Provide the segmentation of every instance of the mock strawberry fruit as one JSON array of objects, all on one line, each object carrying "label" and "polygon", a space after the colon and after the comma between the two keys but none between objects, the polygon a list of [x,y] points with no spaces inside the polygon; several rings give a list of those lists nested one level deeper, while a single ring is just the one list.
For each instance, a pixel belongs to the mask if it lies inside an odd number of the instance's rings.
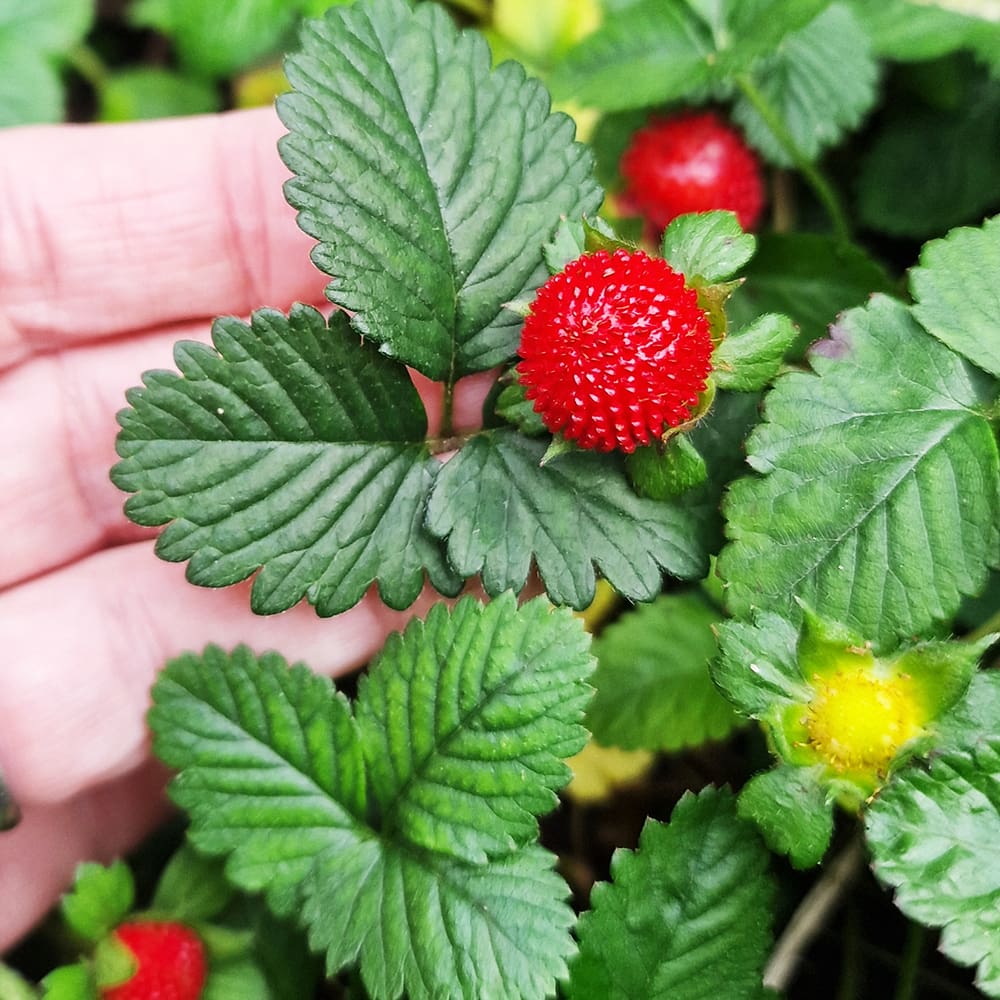
[{"label": "mock strawberry fruit", "polygon": [[136,973],[125,982],[101,990],[102,1000],[196,1000],[201,996],[207,973],[204,945],[196,933],[184,925],[176,922],[137,921],[120,925],[111,935],[135,957]]},{"label": "mock strawberry fruit", "polygon": [[628,453],[688,419],[707,383],[713,347],[707,316],[699,306],[696,293],[685,286],[684,277],[665,262],[641,252],[620,249],[611,254],[603,250],[578,258],[540,287],[523,327],[517,372],[526,395],[548,429],[588,449],[606,452],[617,448]]},{"label": "mock strawberry fruit", "polygon": [[752,230],[759,220],[764,200],[764,191],[759,161],[737,131],[711,112],[681,114],[672,118],[655,120],[635,133],[620,162],[620,171],[627,184],[623,201],[662,230],[677,216],[688,213],[715,210],[734,210],[743,229]]}]

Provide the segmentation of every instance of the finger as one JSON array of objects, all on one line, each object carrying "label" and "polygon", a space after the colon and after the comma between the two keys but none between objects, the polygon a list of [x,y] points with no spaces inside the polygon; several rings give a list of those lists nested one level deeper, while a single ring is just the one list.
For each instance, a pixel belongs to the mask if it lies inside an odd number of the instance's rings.
[{"label": "finger", "polygon": [[324,279],[308,260],[312,241],[299,230],[281,191],[288,172],[278,157],[275,143],[284,130],[272,108],[210,116],[128,124],[22,128],[0,131],[0,370],[33,353],[143,329],[222,314],[244,314],[261,305],[283,307],[295,300],[321,302]]},{"label": "finger", "polygon": [[319,619],[311,607],[303,604],[282,615],[263,617],[251,614],[246,585],[218,590],[196,588],[185,581],[182,566],[157,560],[148,541],[104,551],[70,567],[0,594],[0,644],[5,661],[0,677],[0,765],[13,798],[21,804],[55,802],[72,797],[89,786],[123,774],[141,762],[149,751],[144,718],[151,682],[164,661],[186,650],[199,650],[211,641],[229,649],[244,641],[258,652],[275,648],[291,661],[302,659],[321,672],[335,675],[368,660],[381,646],[387,634],[434,601],[429,591],[409,612],[392,612],[372,593],[352,609],[332,619]]},{"label": "finger", "polygon": [[[151,534],[128,523],[122,511],[125,496],[111,483],[108,473],[115,461],[116,411],[125,405],[125,389],[139,383],[142,370],[173,367],[172,350],[177,339],[207,340],[209,326],[199,323],[40,357],[0,377],[0,426],[12,431],[0,436],[0,524],[4,525],[0,579],[0,590],[107,547]],[[464,380],[456,387],[455,419],[460,427],[479,424],[481,401],[493,376],[489,373]],[[441,410],[441,386],[414,373],[415,381],[426,406],[432,435],[436,434]]]},{"label": "finger", "polygon": [[130,774],[64,803],[35,806],[26,810],[20,824],[16,829],[0,835],[0,953],[14,944],[40,920],[71,883],[77,864],[86,860],[108,862],[131,848],[163,818],[168,808],[163,791],[165,774],[157,765],[147,765]]}]

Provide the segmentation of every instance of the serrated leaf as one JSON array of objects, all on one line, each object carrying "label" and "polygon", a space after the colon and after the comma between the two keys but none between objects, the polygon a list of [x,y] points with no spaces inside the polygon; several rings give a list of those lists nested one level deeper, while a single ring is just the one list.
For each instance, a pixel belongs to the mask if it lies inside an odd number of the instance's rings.
[{"label": "serrated leaf", "polygon": [[925,238],[962,224],[976,221],[1000,200],[1000,85],[995,82],[981,93],[964,98],[960,115],[952,109],[905,106],[888,119],[859,165],[857,214],[864,225],[888,234]]},{"label": "serrated leaf", "polygon": [[1000,722],[1000,670],[979,671],[972,679],[962,698],[934,726],[938,744],[949,749],[972,750],[979,748],[987,741],[995,738]]},{"label": "serrated leaf", "polygon": [[756,775],[741,789],[738,801],[738,812],[741,817],[756,824],[772,851],[787,855],[794,868],[802,869],[814,866],[822,860],[832,838],[834,824],[832,795],[829,785],[820,781],[824,769],[784,765]]},{"label": "serrated leaf", "polygon": [[697,538],[694,514],[682,506],[641,499],[628,486],[620,456],[574,451],[540,466],[547,444],[505,429],[473,438],[441,471],[428,508],[428,526],[433,533],[447,540],[448,558],[458,572],[468,577],[480,572],[485,590],[491,595],[523,588],[533,559],[552,602],[582,610],[594,598],[597,569],[624,598],[648,601],[659,591],[664,571],[683,577],[702,576],[708,558]]},{"label": "serrated leaf", "polygon": [[757,239],[751,234],[743,232],[733,211],[720,211],[680,215],[668,225],[663,235],[662,254],[672,268],[684,274],[690,285],[692,278],[697,277],[708,283],[714,283],[730,277],[753,257]]},{"label": "serrated leaf", "polygon": [[728,790],[707,789],[696,796],[686,793],[675,808],[669,825],[647,820],[636,852],[617,850],[611,862],[612,883],[594,886],[591,911],[582,915],[578,924],[581,953],[572,965],[568,993],[572,1000],[644,1000],[650,997],[668,997],[672,1000],[705,1000],[719,996],[720,984],[725,984],[726,996],[745,997],[757,994],[771,940],[772,908],[775,892],[768,870],[768,854],[750,824],[738,818],[734,800]]},{"label": "serrated leaf", "polygon": [[777,375],[785,356],[798,336],[798,330],[788,317],[780,314],[765,314],[747,326],[728,335],[713,354],[713,379],[720,388],[738,391],[756,391],[762,389]]},{"label": "serrated leaf", "polygon": [[137,494],[126,503],[127,516],[144,526],[170,523],[158,541],[157,554],[168,561],[189,561],[187,579],[202,586],[227,586],[257,573],[250,597],[256,613],[277,613],[307,597],[321,615],[334,615],[356,604],[376,579],[384,602],[395,608],[407,607],[421,591],[426,570],[434,586],[454,594],[460,584],[422,524],[425,502],[439,467],[423,442],[427,422],[419,397],[405,370],[380,356],[371,344],[360,344],[341,313],[332,315],[329,325],[312,307],[297,305],[288,318],[269,309],[256,312],[249,326],[233,318],[218,319],[213,329],[214,348],[184,341],[174,351],[180,373],[147,372],[144,387],[127,394],[133,409],[119,413],[118,463],[111,476],[120,489]]},{"label": "serrated leaf", "polygon": [[599,664],[592,680],[596,692],[587,714],[587,725],[600,743],[629,749],[674,750],[725,737],[740,723],[729,704],[720,695],[709,676],[708,665],[718,652],[712,629],[720,616],[696,594],[669,594],[625,614],[604,630],[593,646]]},{"label": "serrated leaf", "polygon": [[926,765],[912,766],[896,775],[866,812],[866,832],[878,879],[895,889],[895,904],[913,920],[942,929],[939,948],[957,964],[978,965],[976,985],[989,996],[1000,997],[1000,923],[996,920],[1000,905],[1000,748],[994,727],[993,740],[973,751],[946,751]]},{"label": "serrated leaf", "polygon": [[[825,147],[838,143],[845,131],[857,126],[876,100],[877,65],[870,51],[868,37],[848,6],[838,3],[830,6],[806,26],[784,38],[776,52],[754,66],[751,76],[756,89],[787,129],[799,153],[810,160],[816,159]],[[748,141],[773,163],[787,167],[795,166],[795,158],[775,134],[749,97],[744,95],[737,100],[732,109],[733,118],[742,125]]]},{"label": "serrated leaf", "polygon": [[798,358],[810,343],[824,336],[828,326],[842,310],[864,303],[872,292],[891,292],[892,286],[884,270],[862,250],[853,244],[843,244],[828,236],[810,233],[770,234],[760,236],[757,252],[744,271],[745,283],[727,303],[727,312],[731,327],[738,328],[767,313],[787,314],[800,328],[801,332],[789,354]]},{"label": "serrated leaf", "polygon": [[602,195],[592,177],[590,152],[573,141],[574,125],[564,114],[549,115],[549,97],[540,83],[511,61],[491,71],[488,45],[475,33],[459,33],[443,9],[430,3],[413,10],[407,0],[371,0],[329,12],[323,21],[307,22],[302,35],[303,51],[287,60],[285,69],[295,92],[279,98],[279,111],[291,134],[280,142],[282,157],[297,176],[286,184],[286,196],[299,211],[299,225],[321,242],[312,255],[317,265],[333,277],[326,294],[353,313],[354,326],[389,354],[442,382],[503,363],[516,352],[521,320],[503,305],[527,296],[548,277],[541,254],[562,216],[577,217],[597,209]]},{"label": "serrated leaf", "polygon": [[154,733],[154,750],[163,762],[181,771],[171,785],[171,796],[192,815],[192,841],[201,852],[228,855],[227,876],[244,890],[266,891],[269,904],[278,915],[289,915],[318,854],[327,849],[347,849],[363,832],[367,803],[363,758],[355,723],[345,698],[332,694],[330,682],[301,665],[291,668],[274,652],[257,658],[244,646],[229,654],[211,645],[199,656],[188,654],[170,662],[154,687],[149,721]]},{"label": "serrated leaf", "polygon": [[73,887],[62,899],[61,908],[64,918],[72,930],[87,941],[94,942],[105,936],[130,913],[135,901],[135,887],[131,871],[125,862],[119,860],[106,867],[97,863],[85,863],[80,865],[76,872]]},{"label": "serrated leaf", "polygon": [[1000,216],[995,216],[980,227],[954,230],[943,239],[926,244],[921,254],[920,265],[910,271],[910,284],[916,303],[913,308],[914,315],[930,333],[980,367],[1000,377]]},{"label": "serrated leaf", "polygon": [[[329,974],[356,961],[373,1000],[454,996],[534,997],[552,990],[573,948],[566,885],[552,870],[554,857],[532,845],[481,864],[471,864],[450,854],[473,853],[470,843],[506,839],[498,831],[508,822],[509,841],[523,837],[526,813],[552,805],[554,790],[569,774],[554,757],[580,748],[583,732],[577,721],[591,664],[582,627],[566,612],[552,612],[541,598],[518,610],[512,596],[484,608],[469,596],[396,640],[374,666],[361,696],[358,724],[331,684],[301,666],[290,669],[275,653],[256,659],[243,647],[229,657],[216,648],[171,662],[156,683],[150,719],[156,752],[179,771],[170,794],[191,813],[191,841],[203,852],[227,855],[226,876],[245,891],[261,892],[277,914],[295,914],[308,930],[312,948],[325,950]],[[419,846],[427,827],[413,821],[421,804],[439,817],[435,852]],[[445,837],[445,802],[455,803],[451,842]],[[485,829],[467,833],[464,823],[470,815],[484,820]],[[485,800],[479,811],[468,807],[476,792]],[[490,770],[471,764],[489,759]],[[471,760],[456,764],[466,750]]]},{"label": "serrated leaf", "polygon": [[783,375],[767,398],[766,419],[748,440],[748,461],[762,476],[735,481],[725,505],[730,543],[720,556],[719,573],[729,583],[728,602],[733,615],[745,615],[753,605],[797,617],[794,596],[879,643],[922,633],[955,612],[962,596],[984,585],[988,568],[1000,558],[998,460],[992,429],[980,410],[994,394],[986,379],[923,331],[901,303],[876,295],[867,308],[848,311],[812,353],[813,374]]},{"label": "serrated leaf", "polygon": [[356,711],[372,792],[378,802],[383,835],[478,863],[529,843],[537,834],[537,816],[552,810],[557,803],[556,793],[572,776],[563,759],[580,751],[588,737],[580,722],[591,691],[584,681],[594,666],[583,625],[566,609],[554,610],[543,597],[518,608],[513,595],[507,592],[486,606],[472,600],[461,601],[450,614],[442,604],[432,609],[424,622],[414,621],[402,635],[393,635],[359,687]]}]

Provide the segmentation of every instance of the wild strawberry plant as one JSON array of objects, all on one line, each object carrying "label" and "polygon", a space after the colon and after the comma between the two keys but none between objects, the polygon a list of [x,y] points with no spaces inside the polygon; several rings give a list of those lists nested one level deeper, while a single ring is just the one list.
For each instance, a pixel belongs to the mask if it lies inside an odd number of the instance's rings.
[{"label": "wild strawberry plant", "polygon": [[[432,3],[363,0],[307,22],[286,67],[293,91],[280,100],[288,198],[315,245],[333,313],[302,306],[216,321],[212,346],[178,344],[175,372],[153,371],[127,398],[113,476],[136,523],[165,527],[156,550],[204,587],[252,579],[252,608],[271,615],[306,599],[323,617],[347,611],[373,586],[390,607],[408,608],[426,585],[452,599],[475,577],[479,592],[437,605],[387,642],[351,698],[279,654],[212,648],[170,662],[153,690],[153,748],[177,772],[171,793],[192,824],[181,865],[206,865],[222,895],[187,919],[211,923],[236,889],[262,899],[275,920],[293,923],[350,997],[765,997],[793,982],[780,898],[793,868],[811,869],[835,854],[818,878],[847,893],[845,865],[864,855],[907,918],[940,932],[939,949],[1000,997],[1000,684],[982,660],[997,636],[1000,476],[995,427],[1000,356],[1000,218],[981,218],[1000,204],[994,128],[1000,106],[1000,23],[949,4],[747,0],[706,3],[640,0],[548,5],[540,41],[529,3],[497,0],[486,28],[497,50],[518,53],[591,131],[588,149],[539,81],[513,60],[494,65],[486,42]],[[750,719],[765,739],[731,789],[690,783],[668,822],[648,819],[635,849],[616,852],[606,881],[570,903],[558,857],[539,842],[539,819],[555,807],[589,731],[599,744],[666,754],[743,734]],[[646,185],[659,169],[643,145],[667,119],[691,128],[711,117],[771,201],[759,238],[742,230],[733,211],[662,215]],[[456,429],[451,409],[458,381],[485,370],[497,373],[478,430]],[[926,132],[955,101],[941,164],[915,150],[891,89]],[[227,961],[253,962],[209,925],[206,997],[219,996]],[[432,430],[409,370],[443,384],[442,423]],[[127,915],[119,900],[88,937],[102,941]],[[898,997],[914,996],[917,952],[901,970]],[[593,648],[577,616],[598,597],[599,605]],[[96,990],[100,960],[67,975]],[[266,978],[261,996],[303,996]],[[546,596],[517,601],[533,581]],[[921,250],[898,237],[931,238]]]}]

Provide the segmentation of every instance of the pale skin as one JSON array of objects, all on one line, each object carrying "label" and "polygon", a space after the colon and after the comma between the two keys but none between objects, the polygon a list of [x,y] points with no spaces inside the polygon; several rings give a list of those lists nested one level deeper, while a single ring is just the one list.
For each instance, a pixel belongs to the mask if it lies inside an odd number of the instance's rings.
[{"label": "pale skin", "polygon": [[[166,658],[213,642],[229,647],[245,641],[257,650],[272,648],[328,674],[339,674],[369,659],[390,632],[431,602],[428,594],[409,612],[390,612],[372,592],[354,609],[334,619],[319,619],[307,605],[267,619],[249,613],[247,584],[218,591],[193,587],[184,580],[184,566],[163,563],[153,555],[153,532],[132,526],[122,514],[123,495],[108,480],[123,393],[149,368],[172,368],[171,349],[177,339],[207,339],[212,317],[301,301],[322,304],[325,279],[308,261],[312,241],[300,232],[280,190],[287,175],[274,146],[283,128],[270,108],[258,111],[121,126],[63,126],[0,130],[0,656],[0,772],[24,815],[18,827],[0,834],[0,951],[18,941],[53,905],[83,859],[108,860],[133,847],[167,812],[163,772],[151,760],[144,718],[151,681]],[[487,376],[460,383],[455,398],[455,428],[475,425]],[[441,407],[438,387],[416,376],[434,430]]]}]

